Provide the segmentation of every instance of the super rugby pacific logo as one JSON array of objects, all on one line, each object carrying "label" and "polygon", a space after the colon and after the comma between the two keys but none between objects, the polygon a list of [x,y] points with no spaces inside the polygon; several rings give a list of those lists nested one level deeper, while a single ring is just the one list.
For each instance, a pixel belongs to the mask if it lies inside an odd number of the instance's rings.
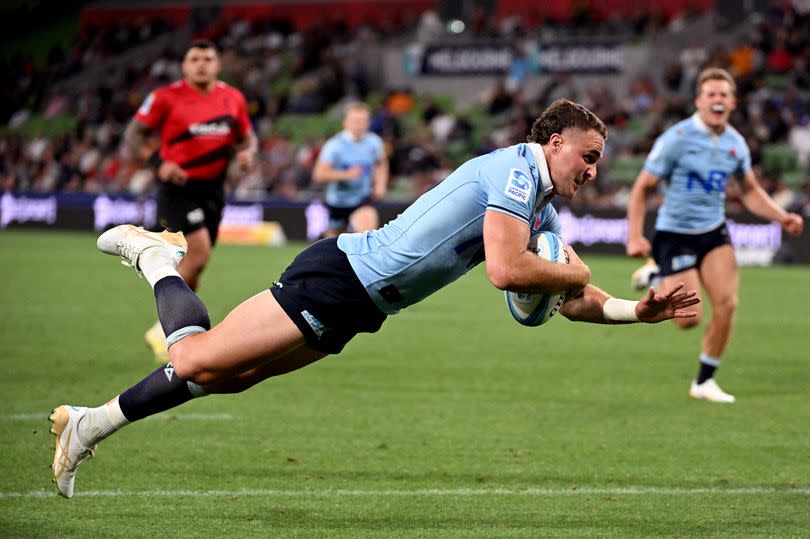
[{"label": "super rugby pacific logo", "polygon": [[507,196],[520,202],[527,203],[531,193],[531,181],[528,175],[521,170],[513,168],[510,171],[504,192]]}]

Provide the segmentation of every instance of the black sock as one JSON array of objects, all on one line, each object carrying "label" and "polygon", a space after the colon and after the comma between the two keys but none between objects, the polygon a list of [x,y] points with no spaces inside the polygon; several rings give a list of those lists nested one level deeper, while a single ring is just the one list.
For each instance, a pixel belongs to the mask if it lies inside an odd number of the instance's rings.
[{"label": "black sock", "polygon": [[179,330],[190,329],[186,334],[200,332],[210,329],[211,325],[207,311],[203,303],[189,287],[180,276],[168,276],[155,283],[154,292],[157,304],[158,316],[167,339]]},{"label": "black sock", "polygon": [[206,395],[204,391],[199,385],[183,380],[175,374],[172,364],[168,363],[167,365],[156,370],[136,385],[125,391],[119,397],[119,404],[122,412],[127,419],[132,422],[177,406],[197,397]]},{"label": "black sock", "polygon": [[710,378],[712,378],[717,366],[708,364],[701,361],[699,364],[700,366],[697,378],[696,380],[697,384],[701,384]]},{"label": "black sock", "polygon": [[[119,404],[124,415],[130,421],[135,421],[174,407],[206,394],[200,385],[182,379],[175,374],[173,366],[170,362],[164,367],[160,367],[139,383],[122,393],[119,398]],[[199,333],[210,329],[210,319],[204,305],[180,276],[170,276],[159,280],[154,286],[158,315],[169,345],[190,334]]]}]

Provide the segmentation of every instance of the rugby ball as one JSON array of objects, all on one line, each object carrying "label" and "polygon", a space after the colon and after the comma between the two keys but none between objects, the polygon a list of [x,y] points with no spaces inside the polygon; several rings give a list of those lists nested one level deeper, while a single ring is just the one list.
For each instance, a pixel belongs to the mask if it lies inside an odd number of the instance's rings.
[{"label": "rugby ball", "polygon": [[[559,311],[566,297],[566,291],[554,293],[537,294],[506,291],[505,296],[507,305],[511,314],[516,321],[525,326],[539,326],[546,322]],[[557,263],[568,263],[568,254],[562,241],[558,236],[550,232],[543,232],[531,238],[528,249],[544,259]]]}]

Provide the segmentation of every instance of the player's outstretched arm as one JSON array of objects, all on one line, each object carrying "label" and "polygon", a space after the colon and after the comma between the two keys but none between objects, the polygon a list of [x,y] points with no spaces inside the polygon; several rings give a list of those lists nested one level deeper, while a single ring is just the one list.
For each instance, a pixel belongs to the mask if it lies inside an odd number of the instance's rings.
[{"label": "player's outstretched arm", "polygon": [[696,290],[683,291],[683,282],[658,295],[651,287],[640,301],[632,301],[614,298],[595,286],[589,285],[577,294],[566,299],[560,311],[568,320],[596,323],[621,324],[638,322],[655,323],[674,318],[685,318],[697,316],[695,312],[687,309],[700,302]]}]

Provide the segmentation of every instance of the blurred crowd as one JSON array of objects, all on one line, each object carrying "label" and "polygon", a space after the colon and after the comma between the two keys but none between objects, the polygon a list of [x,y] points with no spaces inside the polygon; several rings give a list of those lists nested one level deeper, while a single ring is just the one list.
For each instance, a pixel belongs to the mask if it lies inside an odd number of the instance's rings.
[{"label": "blurred crowd", "polygon": [[[663,130],[691,113],[695,78],[703,66],[727,67],[738,83],[738,106],[730,121],[747,140],[763,186],[784,207],[810,214],[810,179],[807,175],[810,150],[810,17],[784,5],[757,16],[733,44],[708,47],[695,40],[657,65],[661,76],[641,75],[622,93],[609,84],[585,85],[570,75],[544,76],[540,91],[528,92],[519,46],[510,74],[494,82],[474,106],[461,109],[445,96],[416,95],[409,88],[386,88],[379,84],[367,52],[388,39],[432,41],[442,39],[447,26],[432,10],[413,20],[393,20],[379,27],[360,26],[352,29],[340,22],[331,21],[301,33],[283,21],[250,22],[242,20],[207,30],[220,47],[223,70],[221,78],[242,90],[248,101],[249,113],[261,143],[259,165],[250,173],[233,172],[228,180],[230,193],[237,198],[255,199],[267,196],[310,197],[317,192],[309,177],[324,140],[339,127],[342,104],[361,99],[372,105],[372,129],[384,139],[391,163],[392,192],[411,199],[442,180],[461,160],[524,140],[534,119],[551,101],[562,97],[582,102],[608,124],[609,140],[598,183],[581,192],[574,203],[602,207],[624,207],[628,196],[628,181],[615,181],[611,169],[624,159],[643,157]],[[152,172],[132,160],[120,143],[124,127],[149,91],[179,78],[180,48],[169,46],[147,65],[119,70],[115,75],[72,86],[63,82],[91,66],[166,34],[170,26],[157,21],[119,25],[82,33],[66,52],[55,45],[40,68],[29,58],[17,56],[0,64],[5,81],[0,118],[9,127],[0,141],[0,190],[39,192],[145,193],[153,186]],[[594,32],[597,23],[576,10],[568,21],[546,21],[542,27],[529,27],[518,17],[507,17],[496,24],[477,11],[467,25],[474,36],[507,38],[515,42],[556,31],[585,35]],[[653,15],[630,21],[599,21],[600,32],[616,35],[649,35],[689,23],[686,15],[669,20]],[[790,146],[806,176],[791,189],[785,186],[782,170],[763,159],[763,148],[771,145]],[[61,134],[50,136],[35,130],[24,136],[14,133],[36,117],[47,119],[70,117],[76,122]],[[328,128],[299,129],[299,115],[322,115]],[[739,193],[729,188],[729,204],[739,204]]]}]

